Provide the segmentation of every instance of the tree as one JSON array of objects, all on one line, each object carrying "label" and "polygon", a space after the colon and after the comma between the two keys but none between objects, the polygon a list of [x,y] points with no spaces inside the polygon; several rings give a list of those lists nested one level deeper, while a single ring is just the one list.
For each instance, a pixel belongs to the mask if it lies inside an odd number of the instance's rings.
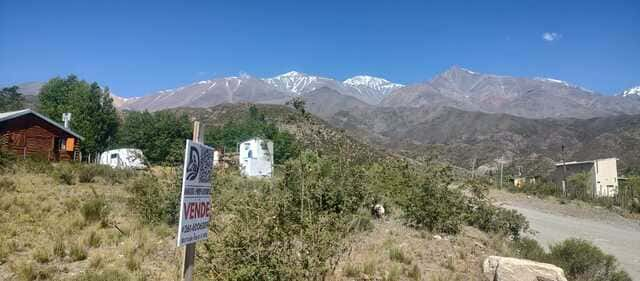
[{"label": "tree", "polygon": [[299,152],[299,148],[298,144],[293,136],[285,131],[278,129],[276,125],[266,119],[263,113],[260,112],[255,105],[250,105],[247,117],[225,123],[222,127],[207,128],[205,140],[207,144],[211,145],[215,148],[224,148],[225,151],[236,151],[238,143],[254,137],[259,137],[271,140],[274,144],[274,162],[277,164],[282,164],[288,159],[297,156]]},{"label": "tree", "polygon": [[24,105],[24,97],[18,91],[18,86],[11,86],[13,87],[3,88],[0,92],[0,112],[13,111],[23,109]]},{"label": "tree", "polygon": [[191,138],[191,134],[190,121],[186,115],[176,115],[169,112],[158,112],[152,113],[146,111],[142,112],[128,112],[125,114],[124,121],[119,134],[119,141],[120,145],[141,149],[147,160],[153,163],[158,163],[167,162],[172,163],[179,162],[182,157],[185,139]]},{"label": "tree", "polygon": [[72,129],[86,138],[81,146],[82,152],[89,153],[101,152],[115,143],[115,137],[118,127],[118,117],[108,87],[102,88],[95,82],[89,83],[83,80],[79,80],[75,75],[70,75],[65,78],[56,77],[48,81],[42,88],[39,95],[40,107],[40,112],[61,123],[63,113],[68,112],[72,114],[70,125]]}]

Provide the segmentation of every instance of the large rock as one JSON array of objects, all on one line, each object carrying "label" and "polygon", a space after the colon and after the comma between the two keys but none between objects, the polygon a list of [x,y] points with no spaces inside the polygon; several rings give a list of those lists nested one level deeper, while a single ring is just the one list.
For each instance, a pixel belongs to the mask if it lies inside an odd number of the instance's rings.
[{"label": "large rock", "polygon": [[528,260],[514,258],[494,256],[489,256],[483,263],[483,271],[488,281],[567,281],[567,280],[562,269],[552,264],[541,263]]}]

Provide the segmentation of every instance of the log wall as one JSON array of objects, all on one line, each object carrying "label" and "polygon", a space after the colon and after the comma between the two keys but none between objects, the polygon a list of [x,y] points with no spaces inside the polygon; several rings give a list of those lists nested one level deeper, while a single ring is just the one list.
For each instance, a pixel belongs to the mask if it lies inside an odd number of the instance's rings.
[{"label": "log wall", "polygon": [[77,154],[72,151],[68,152],[59,144],[69,138],[73,138],[75,142],[75,152],[79,151],[80,140],[74,136],[38,117],[32,114],[28,114],[0,123],[0,148],[12,152],[19,157],[34,157],[46,159],[50,161],[68,161],[77,159]]}]

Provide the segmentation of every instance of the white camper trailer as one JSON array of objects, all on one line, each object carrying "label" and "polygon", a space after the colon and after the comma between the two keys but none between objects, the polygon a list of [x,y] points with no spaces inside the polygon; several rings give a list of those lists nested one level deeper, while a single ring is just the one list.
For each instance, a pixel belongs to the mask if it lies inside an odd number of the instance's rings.
[{"label": "white camper trailer", "polygon": [[252,177],[271,177],[273,170],[273,141],[265,140],[259,138],[255,138],[246,141],[239,144],[238,148],[239,154],[239,161],[240,171],[243,176]]},{"label": "white camper trailer", "polygon": [[99,160],[99,164],[111,166],[113,168],[123,168],[138,169],[142,169],[146,168],[144,156],[141,150],[128,148],[124,148],[122,149],[118,149],[106,151],[102,153]]}]

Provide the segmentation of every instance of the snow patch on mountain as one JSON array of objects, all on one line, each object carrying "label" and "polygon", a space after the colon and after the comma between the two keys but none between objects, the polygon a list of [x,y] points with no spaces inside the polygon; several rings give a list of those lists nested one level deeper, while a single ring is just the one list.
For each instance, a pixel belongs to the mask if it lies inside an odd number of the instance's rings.
[{"label": "snow patch on mountain", "polygon": [[565,81],[551,78],[537,77],[533,79],[540,81],[556,83],[561,84],[568,87],[573,87],[572,85]]},{"label": "snow patch on mountain", "polygon": [[282,91],[292,92],[296,94],[301,94],[305,92],[309,92],[319,88],[315,85],[319,82],[322,82],[322,80],[330,81],[331,79],[321,77],[317,76],[307,75],[307,74],[295,71],[291,71],[284,74],[279,75],[275,77],[263,79],[263,81]]},{"label": "snow patch on mountain", "polygon": [[640,86],[636,86],[636,87],[631,88],[624,91],[622,94],[623,97],[637,96],[640,97]]},{"label": "snow patch on mountain", "polygon": [[381,95],[387,95],[392,91],[399,88],[403,87],[404,85],[391,82],[385,79],[381,78],[363,75],[358,75],[360,76],[355,76],[344,81],[343,84],[355,88],[358,92],[362,93],[365,91],[371,94],[371,89]]}]

